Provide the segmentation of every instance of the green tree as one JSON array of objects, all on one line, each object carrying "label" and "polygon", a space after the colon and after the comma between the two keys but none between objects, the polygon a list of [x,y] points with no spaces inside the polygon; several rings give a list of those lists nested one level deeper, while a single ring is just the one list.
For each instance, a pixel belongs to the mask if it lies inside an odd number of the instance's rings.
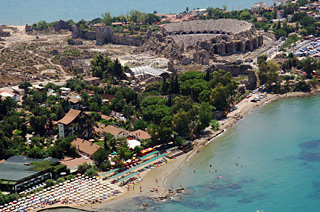
[{"label": "green tree", "polygon": [[52,186],[56,184],[55,183],[52,179],[49,179],[45,181],[45,187],[47,188]]},{"label": "green tree", "polygon": [[210,102],[202,102],[200,107],[199,114],[200,125],[199,125],[201,130],[207,127],[212,119],[213,114],[212,112],[212,108],[209,103]]},{"label": "green tree", "polygon": [[112,21],[113,19],[109,12],[105,12],[107,13],[102,14],[102,22],[106,24],[107,26],[111,26],[112,25]]},{"label": "green tree", "polygon": [[190,120],[190,114],[187,112],[181,109],[179,112],[174,115],[173,120],[173,127],[174,131],[175,131],[181,136],[185,136],[189,135],[191,131],[190,130],[189,126]]},{"label": "green tree", "polygon": [[130,18],[130,20],[135,23],[139,22],[138,21],[138,18],[142,16],[143,15],[140,11],[136,10],[132,10],[129,12]]},{"label": "green tree", "polygon": [[244,20],[250,20],[251,19],[251,15],[249,11],[242,11],[240,14],[240,18]]},{"label": "green tree", "polygon": [[92,157],[93,159],[96,163],[99,168],[100,164],[108,159],[108,154],[110,153],[103,148],[101,148],[95,152]]},{"label": "green tree", "polygon": [[86,176],[91,177],[98,176],[98,172],[97,171],[94,167],[90,167],[89,170],[88,168],[84,174]]},{"label": "green tree", "polygon": [[47,155],[44,149],[42,149],[38,147],[33,147],[35,148],[31,148],[29,151],[28,149],[27,155],[28,157],[35,158],[45,158]]},{"label": "green tree", "polygon": [[214,131],[220,130],[219,129],[220,125],[218,121],[214,119],[212,121],[211,119],[210,125]]},{"label": "green tree", "polygon": [[103,105],[101,109],[102,114],[107,115],[109,115],[111,111],[108,105]]},{"label": "green tree", "polygon": [[147,128],[147,124],[144,120],[140,119],[138,120],[134,123],[134,130],[139,130],[137,129],[145,130]]},{"label": "green tree", "polygon": [[160,21],[159,17],[152,13],[150,13],[145,16],[144,24],[148,24],[151,25],[155,23],[155,22],[159,22]]},{"label": "green tree", "polygon": [[257,64],[259,65],[263,62],[265,62],[266,64],[267,59],[267,55],[263,54],[263,55],[258,56],[257,60]]},{"label": "green tree", "polygon": [[219,83],[215,88],[211,90],[210,98],[211,96],[213,106],[218,110],[220,110],[224,111],[228,108],[229,104],[228,97],[228,92],[227,88]]},{"label": "green tree", "polygon": [[65,181],[64,177],[61,177],[57,179],[56,182],[58,184],[66,182]]},{"label": "green tree", "polygon": [[318,62],[314,59],[310,57],[307,57],[299,61],[298,65],[299,66],[297,67],[302,69],[302,71],[306,72],[308,80],[309,79],[311,79],[313,74],[313,70],[314,71],[318,69]]},{"label": "green tree", "polygon": [[92,166],[87,163],[84,163],[78,166],[78,170],[77,171],[82,174],[84,174],[87,170],[88,169]]},{"label": "green tree", "polygon": [[271,60],[270,60],[266,63],[264,63],[264,62],[260,64],[259,69],[258,75],[260,80],[260,84],[265,84],[267,88],[270,88],[272,84],[277,82],[279,77],[278,70],[279,72],[279,66],[275,61]]}]

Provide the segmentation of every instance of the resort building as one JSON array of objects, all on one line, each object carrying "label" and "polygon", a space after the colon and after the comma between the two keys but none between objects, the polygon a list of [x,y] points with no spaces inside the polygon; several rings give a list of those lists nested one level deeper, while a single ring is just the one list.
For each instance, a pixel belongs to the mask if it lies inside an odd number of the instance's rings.
[{"label": "resort building", "polygon": [[76,147],[80,154],[85,156],[92,157],[93,154],[102,147],[94,143],[83,139],[77,138],[71,143],[71,144]]},{"label": "resort building", "polygon": [[58,159],[49,158],[45,159],[37,159],[31,158],[24,156],[13,156],[8,159],[0,164],[0,191],[16,192],[20,192],[24,190],[35,186],[43,182],[47,179],[52,178],[51,174],[47,171],[43,171],[41,172],[37,171],[33,171],[32,169],[31,163],[36,161],[38,162],[46,160],[46,161],[50,161],[54,163],[58,163]]},{"label": "resort building", "polygon": [[102,129],[102,130],[104,134],[110,134],[114,136],[116,138],[124,137],[128,137],[129,133],[130,132],[122,128],[116,127],[118,126],[116,126],[109,125]]},{"label": "resort building", "polygon": [[81,98],[79,94],[73,92],[68,95],[68,99],[70,104],[70,108],[78,110],[81,109],[81,103],[80,105]]},{"label": "resort building", "polygon": [[151,137],[149,133],[140,129],[132,132],[130,132],[130,134],[131,136],[139,141],[144,140],[151,139]]},{"label": "resort building", "polygon": [[81,165],[85,163],[92,165],[93,163],[93,161],[91,159],[83,157],[79,158],[74,158],[76,159],[70,158],[64,158],[64,159],[60,161],[60,163],[66,165],[69,170],[70,168],[70,173],[74,173],[77,172],[79,165]]},{"label": "resort building", "polygon": [[81,112],[80,110],[70,109],[68,113],[60,120],[58,121],[59,135],[62,139],[69,135],[79,135],[77,136],[82,137],[86,138],[91,136],[92,132],[92,126],[91,119],[86,114]]}]

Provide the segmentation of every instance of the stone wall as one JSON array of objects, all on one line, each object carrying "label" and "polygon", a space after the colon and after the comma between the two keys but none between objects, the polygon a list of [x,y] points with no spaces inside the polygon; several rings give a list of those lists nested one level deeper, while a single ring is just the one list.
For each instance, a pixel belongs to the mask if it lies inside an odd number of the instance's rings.
[{"label": "stone wall", "polygon": [[220,64],[216,64],[212,66],[211,67],[212,70],[217,70],[221,69],[231,73],[233,77],[234,76],[242,75],[246,75],[248,74],[248,70],[250,70],[253,68],[249,65],[238,64],[232,63],[222,63]]},{"label": "stone wall", "polygon": [[113,41],[114,37],[114,33],[112,29],[110,27],[106,26],[107,27],[100,27],[96,29],[96,45],[102,45]]},{"label": "stone wall", "polygon": [[208,51],[210,55],[217,54],[224,56],[222,55],[229,55],[237,53],[242,53],[247,51],[251,51],[258,48],[263,45],[263,36],[257,33],[254,37],[245,39],[245,38],[240,39],[242,40],[238,40],[226,39],[221,37],[217,37],[211,40],[207,41],[203,41],[196,43],[195,47],[193,48],[200,50],[202,49]]},{"label": "stone wall", "polygon": [[204,65],[209,65],[209,52],[205,50],[201,50],[196,52],[193,54],[193,61],[199,64]]},{"label": "stone wall", "polygon": [[251,70],[249,70],[248,73],[248,83],[246,85],[246,89],[250,90],[254,90],[257,86],[257,77],[255,71]]},{"label": "stone wall", "polygon": [[75,39],[79,38],[87,40],[95,40],[96,38],[96,32],[94,31],[87,31],[81,30],[78,26],[74,24],[74,25],[71,26],[72,38]]},{"label": "stone wall", "polygon": [[83,38],[83,34],[81,29],[76,25],[75,24],[71,26],[72,38],[75,39],[79,38]]},{"label": "stone wall", "polygon": [[77,39],[75,38],[80,38],[88,40],[96,40],[96,44],[99,45],[103,45],[107,43],[111,43],[115,44],[133,46],[138,46],[142,45],[143,41],[141,37],[127,36],[121,35],[114,33],[112,29],[108,26],[100,27],[96,27],[96,31],[84,31],[80,29],[77,25],[72,25],[71,28],[72,34],[72,38]]},{"label": "stone wall", "polygon": [[139,46],[143,44],[142,38],[138,37],[129,36],[119,35],[115,35],[112,41],[112,43],[122,45],[135,46]]}]

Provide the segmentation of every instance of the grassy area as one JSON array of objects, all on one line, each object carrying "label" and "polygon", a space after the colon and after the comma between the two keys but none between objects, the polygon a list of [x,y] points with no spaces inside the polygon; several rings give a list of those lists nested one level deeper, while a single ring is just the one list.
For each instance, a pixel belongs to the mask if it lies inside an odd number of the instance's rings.
[{"label": "grassy area", "polygon": [[245,81],[243,80],[248,80],[248,76],[246,75],[240,75],[236,77],[233,77],[234,80],[238,82]]}]

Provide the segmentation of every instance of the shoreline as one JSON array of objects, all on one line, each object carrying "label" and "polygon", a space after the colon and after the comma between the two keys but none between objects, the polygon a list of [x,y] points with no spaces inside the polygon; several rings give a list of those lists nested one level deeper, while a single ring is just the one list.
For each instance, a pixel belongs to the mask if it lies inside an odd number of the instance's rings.
[{"label": "shoreline", "polygon": [[[170,199],[172,195],[169,194],[170,182],[179,174],[181,167],[197,154],[201,152],[203,148],[207,146],[217,138],[222,135],[228,130],[236,126],[246,115],[250,114],[260,107],[280,99],[287,98],[307,97],[316,95],[320,93],[320,89],[315,89],[307,93],[301,92],[291,92],[284,94],[269,94],[264,98],[258,102],[255,103],[250,101],[255,95],[248,99],[244,99],[237,104],[238,109],[228,114],[225,119],[219,121],[220,125],[220,129],[217,131],[212,131],[209,126],[206,130],[208,134],[194,141],[194,150],[177,157],[166,164],[148,171],[142,174],[142,180],[134,185],[130,191],[126,191],[117,198],[114,198],[95,205],[79,208],[91,211],[97,211],[102,208],[110,206],[118,202],[123,201],[137,197],[147,197],[153,199]],[[159,192],[150,192],[151,188],[157,188]],[[143,191],[139,191],[139,186],[141,186]],[[138,189],[133,189],[134,186]]]},{"label": "shoreline", "polygon": [[[301,92],[291,92],[284,94],[269,94],[264,98],[258,102],[253,102],[249,101],[256,95],[254,95],[248,99],[244,99],[237,104],[238,109],[227,114],[226,118],[220,121],[220,129],[217,131],[212,131],[209,127],[204,130],[208,133],[206,135],[194,141],[194,148],[189,152],[181,155],[171,160],[167,163],[161,166],[153,168],[141,173],[141,181],[136,180],[128,189],[122,186],[123,192],[118,194],[117,197],[109,198],[100,203],[96,203],[92,205],[86,205],[82,206],[74,205],[57,205],[55,206],[42,208],[35,211],[55,210],[53,209],[65,208],[76,209],[84,211],[99,211],[103,208],[111,207],[119,202],[139,197],[144,197],[156,200],[169,200],[174,195],[178,193],[184,193],[182,192],[169,192],[170,188],[170,183],[180,172],[181,167],[197,154],[201,152],[203,148],[204,148],[228,130],[236,126],[246,115],[250,114],[260,107],[280,99],[287,98],[307,97],[316,95],[320,93],[320,89],[316,89],[307,93]],[[157,191],[150,191],[156,187]],[[143,205],[142,205],[142,207],[148,207]]]}]

